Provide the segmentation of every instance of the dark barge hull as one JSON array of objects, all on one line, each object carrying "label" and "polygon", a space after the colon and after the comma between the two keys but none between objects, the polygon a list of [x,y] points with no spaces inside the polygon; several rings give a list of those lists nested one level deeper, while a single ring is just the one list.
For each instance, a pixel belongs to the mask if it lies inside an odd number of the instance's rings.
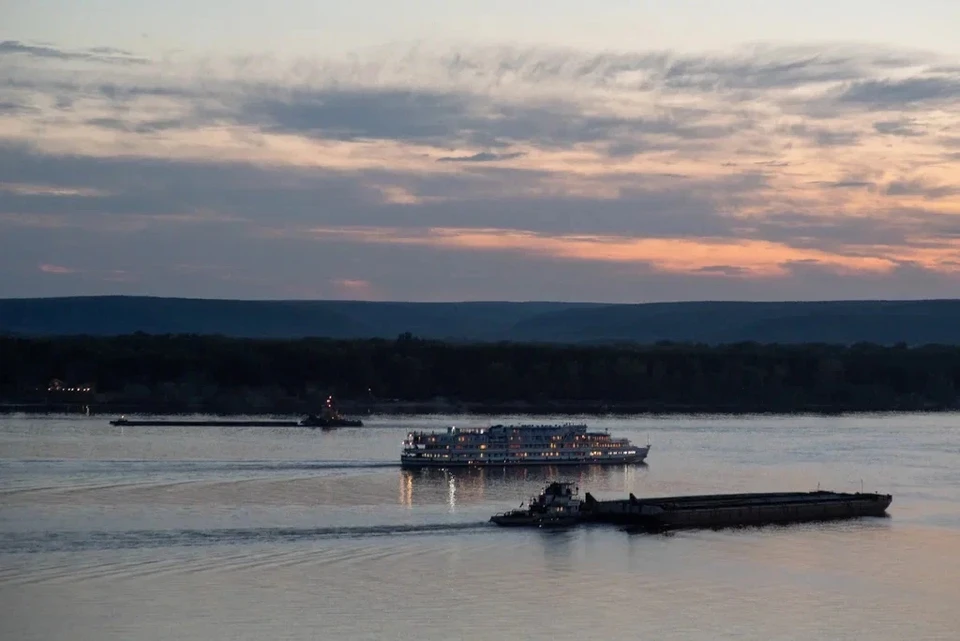
[{"label": "dark barge hull", "polygon": [[179,426],[202,427],[296,427],[328,429],[342,427],[362,427],[363,423],[359,420],[341,419],[324,419],[298,421],[288,420],[140,420],[118,419],[110,421],[111,426],[145,426],[172,427]]},{"label": "dark barge hull", "polygon": [[665,531],[681,529],[704,529],[824,521],[865,517],[885,516],[892,499],[891,495],[860,493],[855,494],[817,491],[805,492],[706,495],[639,499],[631,494],[629,500],[598,501],[587,492],[580,511],[583,522],[624,524],[629,531]]},{"label": "dark barge hull", "polygon": [[217,426],[240,427],[252,426],[263,427],[298,427],[302,426],[300,422],[296,421],[266,420],[259,421],[255,420],[249,420],[245,421],[239,420],[235,421],[225,420],[220,421],[216,420],[198,420],[194,421],[186,420],[170,420],[166,421],[154,420],[133,420],[120,419],[111,421],[110,425],[119,426]]}]

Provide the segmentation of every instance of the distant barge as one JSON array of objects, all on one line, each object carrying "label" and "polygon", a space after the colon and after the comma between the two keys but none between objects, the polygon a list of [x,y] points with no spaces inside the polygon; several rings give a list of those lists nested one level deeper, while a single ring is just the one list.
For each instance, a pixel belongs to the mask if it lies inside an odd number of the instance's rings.
[{"label": "distant barge", "polygon": [[341,427],[362,427],[363,423],[358,419],[330,418],[309,416],[300,421],[288,420],[141,420],[121,418],[110,421],[110,425],[119,426],[192,426],[201,427],[205,426],[228,427],[303,427],[327,429]]},{"label": "distant barge", "polygon": [[[796,523],[885,516],[893,497],[888,494],[858,493],[853,494],[824,491],[801,492],[704,495],[637,499],[632,493],[627,500],[599,501],[588,492],[574,511],[567,507],[567,513],[573,512],[578,516],[570,525],[581,523],[609,523],[624,526],[628,532],[659,532],[682,529],[704,529]],[[553,495],[565,488],[567,484],[553,483],[529,506],[530,518],[522,521],[518,509],[508,514],[510,523],[542,527],[537,511]],[[490,520],[503,526],[509,524],[503,515],[497,515]]]},{"label": "distant barge", "polygon": [[358,419],[349,419],[340,414],[336,407],[332,396],[327,396],[321,415],[311,414],[299,421],[285,420],[169,420],[131,420],[124,417],[111,421],[110,424],[116,426],[178,426],[205,427],[209,426],[220,427],[302,427],[328,429],[343,427],[363,427],[363,422]]}]

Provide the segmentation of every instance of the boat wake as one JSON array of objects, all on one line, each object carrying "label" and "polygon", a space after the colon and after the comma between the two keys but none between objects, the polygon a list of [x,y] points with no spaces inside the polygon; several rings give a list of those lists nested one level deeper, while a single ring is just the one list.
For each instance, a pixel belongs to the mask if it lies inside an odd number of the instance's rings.
[{"label": "boat wake", "polygon": [[122,459],[109,460],[33,459],[9,459],[0,462],[0,469],[25,469],[49,467],[60,467],[69,471],[80,469],[91,471],[122,471],[149,472],[245,470],[259,471],[282,470],[306,470],[384,468],[395,468],[400,466],[398,462],[379,460],[302,460],[298,461],[282,460],[164,460],[144,460]]},{"label": "boat wake", "polygon": [[362,539],[366,538],[429,535],[447,535],[489,531],[491,526],[486,520],[480,522],[309,528],[242,528],[114,531],[60,531],[0,533],[0,554],[12,554],[109,550],[225,545],[294,543],[336,539]]}]

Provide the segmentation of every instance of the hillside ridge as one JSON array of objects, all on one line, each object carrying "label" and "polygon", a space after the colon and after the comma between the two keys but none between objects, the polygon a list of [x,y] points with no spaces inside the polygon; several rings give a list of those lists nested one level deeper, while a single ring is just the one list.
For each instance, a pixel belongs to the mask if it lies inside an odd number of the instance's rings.
[{"label": "hillside ridge", "polygon": [[650,343],[665,341],[713,344],[742,342],[795,343],[960,344],[960,300],[857,300],[774,302],[702,301],[625,304],[534,301],[528,302],[412,302],[202,299],[147,296],[91,296],[81,297],[0,299],[0,333],[17,336],[160,334],[215,334],[233,337],[272,338],[328,337],[337,339],[393,338],[405,332],[423,338],[453,341],[589,343],[631,342]]}]

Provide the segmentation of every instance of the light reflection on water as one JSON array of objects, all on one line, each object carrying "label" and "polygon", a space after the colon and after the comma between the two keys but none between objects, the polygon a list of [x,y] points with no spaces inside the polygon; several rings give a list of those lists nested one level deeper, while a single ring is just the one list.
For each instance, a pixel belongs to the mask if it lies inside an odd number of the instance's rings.
[{"label": "light reflection on water", "polygon": [[[960,437],[956,415],[905,415],[888,417],[808,417],[627,419],[587,418],[587,422],[653,445],[647,466],[521,468],[405,471],[396,466],[399,440],[408,429],[483,422],[448,417],[372,418],[369,430],[316,431],[255,429],[114,429],[101,419],[0,419],[0,638],[7,639],[291,639],[783,639],[952,639],[960,626]],[[857,491],[863,478],[864,490],[894,493],[891,518],[785,527],[635,537],[603,525],[548,532],[496,528],[486,521],[492,513],[515,507],[551,480],[567,480],[600,498],[706,492],[831,489]]]}]

